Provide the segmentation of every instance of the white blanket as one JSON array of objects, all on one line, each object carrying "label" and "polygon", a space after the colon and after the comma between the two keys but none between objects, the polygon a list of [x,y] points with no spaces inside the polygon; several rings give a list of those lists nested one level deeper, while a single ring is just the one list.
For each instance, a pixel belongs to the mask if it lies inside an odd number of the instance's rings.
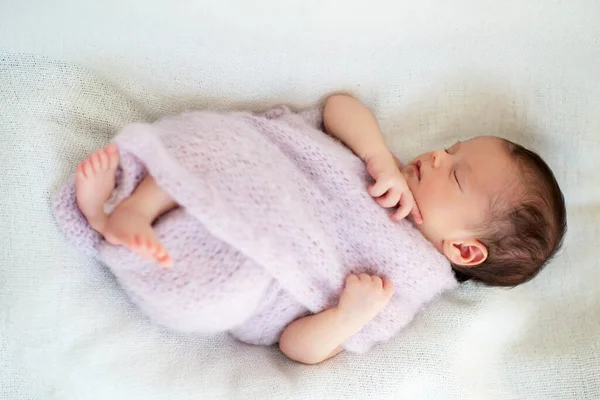
[{"label": "white blanket", "polygon": [[[0,15],[0,297],[0,399],[20,399],[302,399],[596,399],[600,397],[600,265],[596,244],[600,239],[600,118],[597,110],[600,97],[600,4],[593,0],[563,2],[400,1],[237,1],[201,2],[133,1],[129,3],[34,0],[2,4]],[[58,231],[51,216],[49,196],[87,153],[108,142],[118,127],[133,120],[148,120],[188,108],[248,108],[259,110],[278,103],[306,106],[333,90],[352,91],[374,109],[390,144],[402,158],[476,134],[499,134],[537,149],[555,170],[569,203],[569,233],[563,253],[531,283],[511,290],[481,288],[469,284],[430,307],[400,336],[362,356],[345,354],[314,368],[287,361],[277,350],[245,346],[226,336],[206,337],[174,334],[150,324],[131,304],[106,268],[72,250]]]}]

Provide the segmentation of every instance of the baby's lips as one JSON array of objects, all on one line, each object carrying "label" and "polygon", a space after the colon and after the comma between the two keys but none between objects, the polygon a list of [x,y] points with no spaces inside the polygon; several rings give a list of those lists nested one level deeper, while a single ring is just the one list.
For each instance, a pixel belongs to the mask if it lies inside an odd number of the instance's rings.
[{"label": "baby's lips", "polygon": [[410,163],[405,166],[405,167],[401,169],[401,172],[405,179],[407,179],[410,177],[417,176],[416,172],[416,168],[414,164],[412,163]]},{"label": "baby's lips", "polygon": [[413,176],[419,181],[421,180],[421,162],[419,159],[418,161],[409,163],[402,171],[404,175]]},{"label": "baby's lips", "polygon": [[414,165],[415,169],[415,173],[419,181],[421,180],[421,162],[419,159]]}]

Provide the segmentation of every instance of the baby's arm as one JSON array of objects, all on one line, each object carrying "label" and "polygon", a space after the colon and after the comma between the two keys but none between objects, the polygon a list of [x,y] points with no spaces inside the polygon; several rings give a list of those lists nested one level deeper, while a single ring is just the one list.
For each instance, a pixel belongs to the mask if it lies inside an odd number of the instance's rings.
[{"label": "baby's arm", "polygon": [[376,200],[379,205],[385,208],[399,207],[392,215],[392,219],[397,221],[411,214],[414,222],[418,224],[422,223],[422,218],[417,205],[404,177],[401,175],[399,163],[388,148],[375,117],[369,109],[355,98],[345,95],[333,95],[328,98],[324,107],[323,118],[326,132],[341,141],[366,163],[368,171],[376,183],[368,188],[369,192]]},{"label": "baby's arm", "polygon": [[381,311],[390,299],[393,293],[393,285],[389,280],[365,274],[358,275],[351,275],[346,279],[346,283],[337,306],[320,313],[301,318],[288,325],[281,336],[279,345],[282,352],[291,359],[306,364],[316,364],[332,357],[342,351],[342,344],[356,333]]},{"label": "baby's arm", "polygon": [[347,95],[333,95],[328,98],[324,107],[323,116],[324,125],[327,133],[341,141],[366,163],[373,157],[380,155],[391,156],[391,153],[386,144],[378,123],[372,112],[363,104],[359,100]]}]

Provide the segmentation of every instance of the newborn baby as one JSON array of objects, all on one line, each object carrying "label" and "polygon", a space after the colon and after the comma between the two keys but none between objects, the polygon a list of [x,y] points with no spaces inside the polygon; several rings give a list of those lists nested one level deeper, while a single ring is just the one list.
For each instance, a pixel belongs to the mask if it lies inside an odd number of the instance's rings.
[{"label": "newborn baby", "polygon": [[[92,154],[77,167],[73,194],[67,188],[60,193],[74,198],[83,218],[99,237],[81,234],[95,246],[103,237],[106,249],[101,258],[109,265],[123,266],[134,254],[166,268],[157,272],[141,268],[111,267],[134,301],[157,322],[175,329],[193,331],[229,331],[242,340],[258,344],[279,343],[281,349],[289,358],[308,364],[318,363],[344,350],[365,351],[375,342],[387,339],[410,321],[421,306],[456,284],[452,270],[460,282],[471,278],[489,285],[513,286],[530,280],[559,249],[566,227],[564,199],[552,172],[537,154],[497,137],[477,137],[446,149],[429,152],[402,166],[390,152],[372,112],[354,98],[337,94],[326,101],[322,117],[326,132],[352,150],[356,156],[347,153],[324,135],[315,139],[316,147],[306,150],[291,138],[278,142],[281,129],[268,121],[287,117],[287,109],[274,109],[261,118],[246,116],[277,145],[267,152],[260,141],[245,144],[273,174],[273,180],[265,179],[267,188],[258,188],[252,179],[253,161],[242,151],[235,153],[244,136],[226,136],[238,126],[228,121],[227,115],[193,115],[163,122],[160,151],[174,149],[176,134],[195,124],[194,129],[224,124],[218,140],[229,140],[233,154],[221,169],[192,162],[189,169],[170,176],[164,171],[139,162],[136,157],[120,158],[120,150],[137,146],[134,135],[123,134],[114,143]],[[285,269],[301,258],[311,259],[322,270],[343,260],[369,260],[367,252],[390,253],[374,260],[384,265],[351,265],[329,271],[330,286],[302,272]],[[284,160],[276,164],[280,152],[307,163],[296,166],[308,179],[295,193],[277,192],[278,169],[292,168]],[[195,291],[177,306],[179,312],[150,303],[154,294],[150,291],[166,281],[175,282],[178,291],[201,286],[202,295]],[[296,211],[306,203],[320,204],[300,212],[308,222],[300,220],[266,226],[252,220],[253,228],[247,230],[248,215],[262,215],[268,220],[274,207]],[[352,174],[340,170],[320,193],[310,189],[315,183],[310,178],[319,174],[314,165],[330,164],[337,159]],[[384,223],[377,214],[368,222],[360,215],[371,207],[367,202],[356,208],[364,189],[381,208],[394,210],[384,214],[392,220]],[[248,187],[227,187],[227,176],[216,176],[214,172],[226,170],[233,159],[237,164],[233,180],[243,171],[248,172]],[[208,157],[224,145],[207,139],[194,142]],[[219,298],[219,307],[198,311],[207,290]],[[238,192],[248,195],[248,203],[231,203],[222,194]],[[351,239],[371,230],[372,243],[366,237],[349,244],[336,242],[335,237]],[[302,120],[316,116],[304,115],[286,119],[286,127],[302,127]],[[119,185],[119,163],[123,171],[134,171],[135,179]],[[188,148],[178,147],[173,160],[188,163]],[[66,203],[59,197],[56,219],[65,221]],[[183,260],[199,260],[199,268],[177,270]],[[205,181],[219,182],[220,191],[208,186],[199,191],[181,186],[200,187]],[[220,265],[218,275],[201,271],[201,264]],[[240,317],[234,322],[219,317],[234,308]],[[125,196],[114,198],[115,187],[132,185]],[[321,230],[309,231],[313,220],[330,221]],[[177,235],[182,248],[172,249],[164,244]],[[361,185],[364,166],[373,183],[367,188]],[[234,295],[250,285],[253,289],[242,301]],[[278,248],[298,251],[296,259]],[[407,258],[418,261],[416,268],[408,268]],[[403,284],[401,293],[394,293],[394,285]],[[344,207],[330,208],[336,198]],[[222,214],[236,216],[223,221]],[[168,225],[173,219],[184,223]]]}]

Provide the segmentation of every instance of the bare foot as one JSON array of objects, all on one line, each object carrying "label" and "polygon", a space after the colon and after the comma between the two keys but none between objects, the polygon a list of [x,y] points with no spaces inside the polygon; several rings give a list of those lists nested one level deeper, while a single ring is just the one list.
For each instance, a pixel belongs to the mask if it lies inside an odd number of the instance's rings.
[{"label": "bare foot", "polygon": [[110,197],[115,185],[115,175],[119,160],[118,148],[115,144],[111,144],[103,149],[96,151],[78,165],[76,173],[76,198],[78,207],[92,228],[102,234],[103,234],[107,221],[107,217],[104,211],[104,206]]},{"label": "bare foot", "polygon": [[166,250],[157,237],[151,225],[152,221],[148,217],[132,208],[127,207],[126,200],[116,208],[110,216],[107,223],[104,234],[107,241],[114,244],[125,246],[138,254],[144,258],[151,260],[155,260],[161,265],[168,268],[173,265],[173,261],[168,254]]}]

